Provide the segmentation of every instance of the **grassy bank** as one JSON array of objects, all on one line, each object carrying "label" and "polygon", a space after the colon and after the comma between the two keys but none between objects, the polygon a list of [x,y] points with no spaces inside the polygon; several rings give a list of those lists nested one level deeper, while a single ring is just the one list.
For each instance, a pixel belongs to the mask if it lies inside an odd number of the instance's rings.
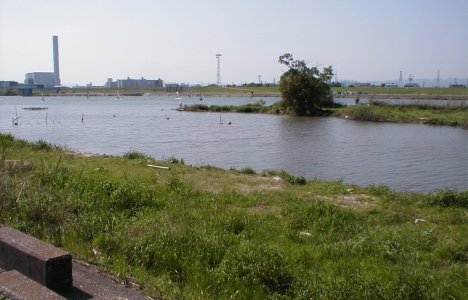
[{"label": "grassy bank", "polygon": [[414,105],[389,105],[381,103],[376,103],[372,106],[362,105],[351,106],[334,109],[333,115],[336,116],[355,120],[381,122],[412,123],[418,123],[434,125],[444,125],[464,128],[468,128],[468,115],[467,108],[463,107],[458,107]]},{"label": "grassy bank", "polygon": [[[0,222],[30,233],[67,250],[118,275],[139,283],[147,294],[172,299],[406,299],[464,299],[468,292],[468,236],[468,192],[443,191],[431,194],[410,194],[393,192],[384,186],[358,187],[335,182],[309,181],[276,170],[257,174],[250,168],[239,170],[223,170],[213,166],[185,166],[180,160],[156,161],[139,153],[129,153],[123,157],[81,155],[58,149],[42,141],[30,143],[2,134],[0,138]],[[147,164],[169,166],[170,170],[150,168]]]},{"label": "grassy bank", "polygon": [[[466,107],[435,106],[417,105],[391,105],[375,102],[373,106],[360,105],[344,107],[326,108],[323,110],[321,116],[334,116],[354,120],[378,122],[411,123],[417,123],[433,125],[441,125],[468,128],[468,115]],[[282,109],[280,103],[276,103],[268,107],[261,102],[255,103],[237,106],[228,106],[196,104],[186,107],[186,111],[203,112],[225,112],[248,113],[263,113],[284,114],[288,113]]]},{"label": "grassy bank", "polygon": [[403,88],[399,87],[395,88],[371,87],[334,87],[331,91],[338,92],[352,92],[356,93],[360,92],[364,92],[370,95],[402,95],[435,96],[468,96],[468,88],[438,88],[434,87],[416,88]]},{"label": "grassy bank", "polygon": [[282,111],[279,103],[274,104],[267,107],[263,101],[259,101],[259,102],[236,106],[232,105],[212,105],[198,104],[186,106],[185,109],[186,111],[199,112],[225,112],[248,113],[281,113]]},{"label": "grassy bank", "polygon": [[[364,93],[362,97],[369,95],[379,98],[380,95],[385,98],[392,97],[393,94],[398,98],[406,96],[411,97],[416,97],[419,99],[431,99],[438,98],[442,99],[454,97],[458,99],[467,99],[468,95],[468,88],[391,88],[373,87],[333,87],[331,91],[335,92],[346,93],[350,92],[355,94]],[[205,96],[216,95],[224,95],[228,96],[232,95],[250,97],[253,91],[255,96],[280,96],[278,86],[245,86],[229,87],[207,86],[202,87],[194,86],[180,90],[182,95],[189,95],[192,90],[192,95],[197,96],[201,94]],[[48,89],[43,91],[45,96],[88,95],[116,95],[118,90],[120,95],[137,96],[141,96],[146,94],[159,95],[167,95],[166,88],[125,89],[104,88],[63,88],[58,91],[55,89]],[[17,95],[17,89],[0,89],[0,96]],[[42,91],[34,89],[34,95],[40,96]],[[174,92],[169,93],[174,95]],[[353,98],[353,95],[348,96]]]}]

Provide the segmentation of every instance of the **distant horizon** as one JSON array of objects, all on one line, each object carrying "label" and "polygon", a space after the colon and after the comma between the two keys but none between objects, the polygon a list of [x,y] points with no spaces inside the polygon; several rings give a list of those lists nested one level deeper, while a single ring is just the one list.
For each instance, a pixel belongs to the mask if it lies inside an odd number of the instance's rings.
[{"label": "distant horizon", "polygon": [[[442,87],[440,88],[448,87],[452,84],[459,84],[464,85],[468,88],[468,79],[462,78],[439,78],[439,85],[437,85],[437,78],[413,78],[413,83],[418,83],[422,87]],[[369,83],[375,85],[379,85],[385,83],[394,83],[399,84],[398,80],[339,80],[338,83],[343,84],[349,85],[359,83]],[[105,82],[100,83],[89,82],[87,83],[68,83],[66,82],[61,84],[61,86],[69,88],[82,87],[86,87],[91,83],[92,83],[92,87],[105,87]],[[211,83],[201,82],[180,82],[172,81],[168,82],[161,78],[164,82],[164,84],[170,83],[185,84],[189,86],[205,86],[216,85],[215,81]],[[240,82],[238,83],[224,83],[220,86],[223,87],[234,85],[239,86],[253,84],[258,84],[258,82]],[[12,81],[20,83],[18,84],[23,84],[25,80],[4,79],[0,79],[0,81]],[[262,82],[262,84],[273,84],[273,82]],[[403,85],[409,82],[408,80],[403,80]],[[123,79],[127,79],[125,78],[119,78],[114,80]],[[158,79],[156,78],[144,78],[147,79]],[[130,78],[133,79],[142,79],[141,78]],[[278,84],[279,80],[275,83]]]},{"label": "distant horizon", "polygon": [[468,36],[468,1],[423,0],[382,2],[363,0],[343,3],[337,0],[297,0],[292,3],[279,0],[238,1],[234,3],[205,0],[198,2],[183,0],[173,3],[144,0],[131,1],[117,0],[111,3],[85,0],[71,0],[66,2],[51,0],[45,2],[2,0],[0,4],[0,80],[11,80],[23,82],[25,73],[44,71],[53,72],[52,36],[57,35],[59,40],[60,76],[63,85],[103,84],[107,78],[121,79],[132,78],[162,79],[166,82],[180,82],[209,85],[217,82],[217,63],[215,55],[221,53],[221,82],[225,85],[258,82],[258,75],[266,82],[277,82],[286,68],[278,63],[278,57],[285,53],[292,53],[295,59],[305,60],[309,66],[333,66],[340,82],[342,78],[350,81],[373,82],[398,81],[399,71],[403,71],[403,82],[413,73],[415,80],[436,79],[438,69],[441,79],[457,79],[465,84],[468,77],[468,41],[463,37]]},{"label": "distant horizon", "polygon": [[[185,84],[191,86],[203,86],[216,85],[216,82],[193,82],[171,81],[167,81],[160,77],[155,78],[137,77],[128,77],[117,78],[109,77],[101,82],[96,82],[74,83],[69,82],[61,83],[62,86],[72,88],[77,86],[81,87],[85,87],[90,84],[94,87],[101,87],[105,86],[106,80],[110,78],[114,81],[128,79],[126,78],[135,79],[139,79],[143,78],[149,80],[159,79],[163,80],[164,84],[169,83]],[[413,77],[412,81],[426,87],[448,87],[452,84],[461,84],[468,87],[468,78],[457,78],[453,77],[445,78],[439,78],[439,85],[437,85],[437,78],[419,78]],[[334,78],[330,81],[343,84],[366,83],[377,85],[384,83],[394,83],[399,84],[399,78],[395,79],[379,80],[374,79],[370,80],[340,79],[336,82]],[[228,83],[222,83],[222,86],[234,85],[239,86],[246,84],[258,84],[259,82],[252,81],[246,82]],[[22,84],[25,80],[5,79],[0,79],[0,81],[14,81]],[[261,84],[274,84],[274,81],[262,81]],[[402,83],[403,85],[409,82],[408,78],[403,78]],[[54,73],[50,71],[37,71],[39,72]],[[280,80],[275,78],[276,85]],[[32,71],[27,73],[33,73]]]},{"label": "distant horizon", "polygon": [[[462,84],[468,87],[468,78],[439,78],[439,87],[449,87],[450,84]],[[337,81],[342,84],[365,83],[377,84],[388,83],[394,83],[398,84],[398,79],[394,80],[351,80],[345,79]],[[421,85],[424,83],[425,87],[437,87],[437,78],[413,78],[413,82]],[[165,78],[161,78],[164,82],[164,84],[171,83],[186,84],[190,86],[202,86],[215,85],[215,82],[210,83],[196,82],[168,82],[163,79]],[[252,82],[227,83],[223,83],[222,86],[234,85],[239,86],[246,84],[258,84],[258,82]],[[66,83],[62,85],[72,88],[76,86],[84,87],[91,82],[89,82],[84,84],[76,83]],[[101,83],[93,83],[93,86],[100,87],[105,85],[105,82]],[[267,82],[265,81],[261,84],[273,84],[273,82]],[[403,79],[403,84],[408,83],[408,79]],[[113,78],[114,81],[120,79],[127,79],[125,78]],[[278,83],[280,79],[276,79],[276,83]],[[130,78],[133,79],[141,79],[141,77],[137,78]],[[156,78],[144,78],[147,79],[158,79]]]}]

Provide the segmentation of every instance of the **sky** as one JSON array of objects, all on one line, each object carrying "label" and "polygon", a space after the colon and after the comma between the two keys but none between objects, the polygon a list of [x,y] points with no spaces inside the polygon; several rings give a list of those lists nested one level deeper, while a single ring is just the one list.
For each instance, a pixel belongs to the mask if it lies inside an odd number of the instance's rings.
[{"label": "sky", "polygon": [[131,78],[162,79],[166,82],[201,84],[215,83],[217,79],[217,53],[221,54],[221,80],[223,84],[239,84],[259,81],[259,74],[264,82],[278,81],[286,67],[278,64],[278,57],[285,53],[292,53],[294,58],[304,60],[311,66],[321,67],[331,65],[337,73],[337,79],[363,81],[398,80],[401,69],[405,80],[411,73],[416,78],[436,78],[438,68],[441,78],[468,79],[468,0],[221,0],[186,0],[170,1],[148,0],[42,0],[0,0],[0,80],[13,80],[22,82],[26,72],[53,71],[52,36],[59,35],[60,76],[63,85],[88,84],[103,85],[108,78],[118,79]]}]

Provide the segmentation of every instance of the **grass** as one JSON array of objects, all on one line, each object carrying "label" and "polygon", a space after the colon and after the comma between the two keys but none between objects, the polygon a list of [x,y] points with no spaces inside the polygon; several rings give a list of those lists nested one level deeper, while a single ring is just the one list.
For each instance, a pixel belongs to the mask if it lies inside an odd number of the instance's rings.
[{"label": "grass", "polygon": [[343,117],[356,120],[367,121],[387,122],[408,123],[420,123],[434,125],[444,125],[468,128],[468,118],[467,109],[464,107],[449,107],[445,106],[439,107],[435,106],[415,105],[389,105],[381,103],[377,103],[371,106],[361,105],[352,106],[334,109],[334,116]]},{"label": "grass", "polygon": [[[416,105],[392,105],[379,102],[375,102],[372,106],[365,105],[345,106],[338,105],[334,107],[325,108],[322,112],[321,116],[332,116],[362,121],[385,122],[408,123],[419,123],[433,125],[444,125],[464,128],[468,128],[468,116],[466,107],[440,106]],[[267,106],[262,102],[258,103],[236,106],[226,106],[197,104],[186,107],[186,111],[203,112],[226,112],[249,113],[262,113],[285,114],[286,112],[281,106],[280,102]]]},{"label": "grass", "polygon": [[0,134],[0,222],[19,229],[72,252],[79,257],[117,275],[137,282],[148,295],[173,299],[404,299],[412,298],[464,299],[468,293],[467,191],[444,191],[428,194],[398,193],[380,185],[367,188],[317,180],[306,181],[301,184],[292,184],[286,179],[294,176],[282,171],[272,170],[257,174],[246,168],[242,170],[226,170],[211,166],[194,167],[172,162],[170,171],[148,168],[146,164],[168,165],[168,161],[157,161],[142,154],[132,158],[105,156],[80,156],[50,145],[46,147],[16,139],[8,134]]},{"label": "grass", "polygon": [[223,106],[221,105],[210,105],[210,106],[203,104],[198,104],[187,106],[186,109],[187,111],[202,112],[225,112],[248,113],[280,113],[281,109],[280,108],[280,103],[276,103],[272,105],[268,106],[262,101],[258,101],[260,102],[236,106],[230,105]]},{"label": "grass", "polygon": [[[433,87],[417,88],[393,88],[371,87],[333,87],[331,91],[338,92],[365,92],[369,94],[382,95],[417,95],[422,97],[427,96],[468,96],[468,88],[437,88]],[[226,87],[211,86],[197,87],[195,86],[190,89],[186,89],[182,90],[181,94],[188,94],[191,90],[193,94],[198,95],[202,93],[205,95],[230,95],[251,96],[252,91],[254,95],[269,96],[279,96],[280,94],[278,86],[248,86]],[[82,94],[92,93],[111,94],[116,94],[117,89],[103,88],[76,88],[70,89],[69,88],[60,90],[59,94],[71,94],[75,93]],[[166,93],[165,88],[150,88],[146,89],[119,89],[121,95],[132,95],[136,96],[145,94],[147,92],[152,92],[158,94],[162,94]],[[51,95],[58,94],[56,90],[52,89],[44,91],[46,95]],[[7,90],[0,90],[0,95],[7,95]],[[34,95],[41,95],[40,91],[34,91]]]},{"label": "grass", "polygon": [[434,87],[416,88],[393,88],[371,87],[334,87],[331,91],[340,92],[366,92],[369,94],[383,95],[381,94],[390,95],[409,95],[432,96],[448,96],[452,95],[463,96],[468,96],[468,88],[438,88]]}]

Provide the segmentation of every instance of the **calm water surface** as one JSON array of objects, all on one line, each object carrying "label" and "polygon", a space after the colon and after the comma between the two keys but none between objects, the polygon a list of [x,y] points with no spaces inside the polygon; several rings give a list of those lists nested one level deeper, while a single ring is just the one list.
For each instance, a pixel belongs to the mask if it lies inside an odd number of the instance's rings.
[{"label": "calm water surface", "polygon": [[[339,180],[364,186],[371,184],[384,184],[394,189],[408,191],[431,191],[447,188],[468,189],[468,130],[423,125],[358,122],[333,118],[309,118],[258,114],[208,113],[178,112],[174,110],[180,103],[174,97],[156,97],[123,97],[117,100],[111,97],[50,97],[43,101],[37,97],[0,97],[0,132],[9,132],[17,137],[32,140],[41,139],[79,151],[120,155],[131,150],[141,151],[158,159],[173,157],[184,159],[186,163],[196,165],[210,164],[227,168],[232,166],[238,168],[251,167],[258,171],[269,169],[283,169],[300,177]],[[194,97],[182,99],[183,103],[225,104],[236,105],[254,102],[259,99],[226,97],[205,97],[203,102]],[[20,119],[20,126],[13,126],[11,118],[15,116],[15,107]],[[28,107],[47,107],[47,110],[32,111],[22,109]],[[279,100],[276,98],[263,98],[269,104]]]}]

